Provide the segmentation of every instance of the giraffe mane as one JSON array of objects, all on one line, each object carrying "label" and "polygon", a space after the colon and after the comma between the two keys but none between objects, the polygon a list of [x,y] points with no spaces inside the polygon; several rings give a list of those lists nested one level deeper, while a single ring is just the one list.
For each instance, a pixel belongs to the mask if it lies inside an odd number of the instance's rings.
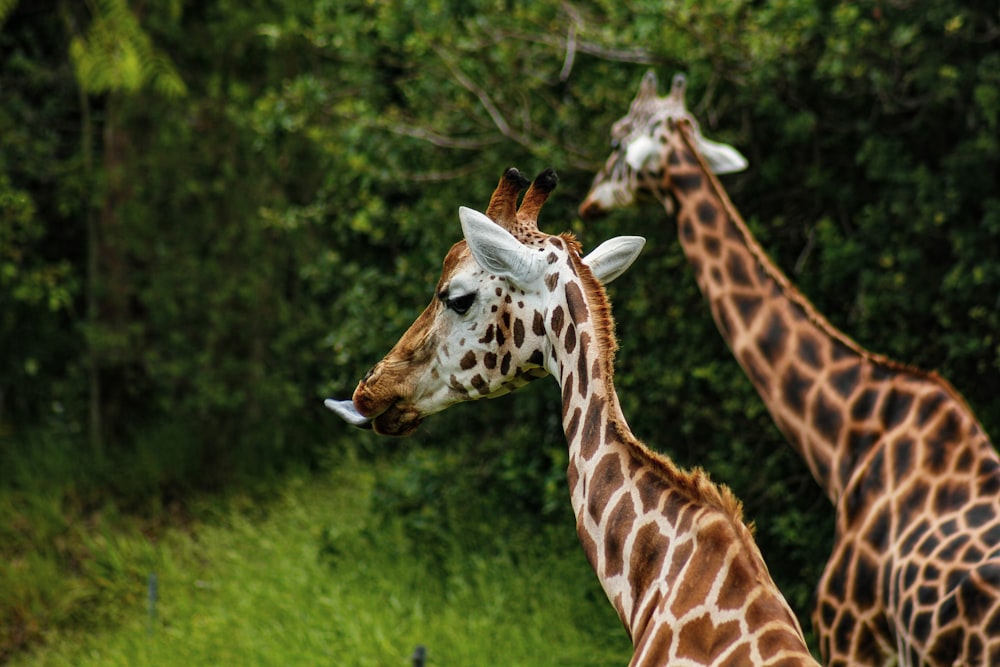
[{"label": "giraffe mane", "polygon": [[[713,191],[720,201],[733,224],[737,227],[751,253],[770,278],[774,280],[784,296],[801,307],[808,320],[829,336],[843,344],[864,360],[897,372],[907,372],[917,377],[936,384],[963,409],[970,415],[975,415],[961,393],[946,379],[935,372],[922,369],[867,350],[832,324],[788,279],[774,264],[756,240],[714,173],[709,167],[691,137],[694,127],[690,120],[684,119],[676,124],[685,145],[696,158]],[[983,430],[978,418],[974,418],[977,425]]]},{"label": "giraffe mane", "polygon": [[[615,415],[610,415],[611,426],[622,442],[628,446],[640,461],[647,463],[652,473],[659,476],[690,500],[697,501],[718,510],[732,522],[737,534],[752,553],[757,549],[751,538],[754,526],[745,523],[741,502],[727,486],[715,483],[705,471],[699,467],[688,470],[682,469],[666,456],[651,449],[635,436],[624,422]],[[591,315],[594,319],[594,326],[603,366],[601,370],[606,396],[615,395],[614,376],[614,356],[618,348],[610,302],[603,284],[595,278],[589,267],[580,260],[579,244],[571,234],[561,234],[561,238],[571,244],[573,265],[581,281]]]}]

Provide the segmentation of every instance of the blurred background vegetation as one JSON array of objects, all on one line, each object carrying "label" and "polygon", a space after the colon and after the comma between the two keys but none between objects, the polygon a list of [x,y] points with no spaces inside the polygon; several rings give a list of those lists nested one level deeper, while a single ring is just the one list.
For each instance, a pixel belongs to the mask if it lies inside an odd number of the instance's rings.
[{"label": "blurred background vegetation", "polygon": [[772,572],[804,622],[831,541],[832,509],[772,423],[715,330],[666,217],[655,205],[583,226],[575,210],[607,152],[610,125],[625,112],[645,70],[689,76],[689,103],[709,137],[738,146],[752,166],[723,183],[767,251],[833,323],[874,351],[944,374],[963,392],[989,433],[1000,433],[1000,15],[994,0],[573,1],[524,3],[496,0],[0,0],[0,661],[59,627],[91,624],[120,592],[100,570],[94,530],[128,529],[153,539],[167,526],[191,521],[195,499],[246,493],[262,500],[289,475],[376,460],[395,461],[365,493],[437,567],[457,554],[488,550],[517,531],[571,523],[564,481],[565,449],[552,382],[537,383],[516,397],[455,408],[428,421],[420,435],[398,443],[348,429],[321,406],[325,396],[345,397],[429,301],[445,252],[458,237],[457,206],[484,207],[503,169],[513,164],[529,174],[553,165],[562,181],[541,219],[547,231],[574,230],[587,248],[621,232],[650,238],[641,259],[611,290],[621,343],[616,379],[635,433],[685,466],[701,464],[742,498]]}]

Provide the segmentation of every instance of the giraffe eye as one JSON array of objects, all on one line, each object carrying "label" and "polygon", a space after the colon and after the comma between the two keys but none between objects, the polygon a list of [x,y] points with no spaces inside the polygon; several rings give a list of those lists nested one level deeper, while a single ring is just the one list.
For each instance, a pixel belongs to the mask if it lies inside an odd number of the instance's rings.
[{"label": "giraffe eye", "polygon": [[465,314],[469,309],[473,303],[476,295],[475,291],[461,296],[445,299],[445,306],[460,315]]}]

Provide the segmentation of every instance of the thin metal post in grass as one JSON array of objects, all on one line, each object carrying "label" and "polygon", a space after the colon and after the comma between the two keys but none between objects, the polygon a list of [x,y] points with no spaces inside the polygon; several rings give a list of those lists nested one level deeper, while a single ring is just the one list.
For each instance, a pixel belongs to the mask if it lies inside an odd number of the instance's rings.
[{"label": "thin metal post in grass", "polygon": [[422,645],[415,646],[415,648],[411,656],[413,667],[425,667],[426,655],[426,648]]},{"label": "thin metal post in grass", "polygon": [[153,634],[156,618],[156,607],[158,596],[158,582],[156,573],[150,573],[148,580],[148,623],[147,632],[149,636]]}]

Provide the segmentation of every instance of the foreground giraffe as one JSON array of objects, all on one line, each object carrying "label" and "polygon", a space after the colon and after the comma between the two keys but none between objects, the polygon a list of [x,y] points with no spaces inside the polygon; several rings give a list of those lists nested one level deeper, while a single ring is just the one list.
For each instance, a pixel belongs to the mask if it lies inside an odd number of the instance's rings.
[{"label": "foreground giraffe", "polygon": [[498,396],[536,377],[554,374],[562,390],[562,421],[569,448],[568,481],[578,534],[588,559],[634,643],[633,666],[703,665],[816,665],[805,644],[798,622],[773,582],[750,532],[743,522],[740,504],[728,490],[714,485],[702,471],[686,472],[637,441],[622,415],[613,382],[613,360],[616,344],[609,304],[601,283],[614,279],[629,267],[644,243],[640,237],[616,237],[581,259],[579,244],[569,235],[552,236],[537,230],[537,211],[555,184],[554,172],[542,172],[516,209],[517,196],[525,182],[513,168],[502,178],[485,215],[463,207],[459,212],[465,239],[448,252],[433,301],[383,360],[364,377],[350,401],[327,401],[328,406],[349,422],[389,435],[409,435],[424,418],[457,402]]},{"label": "foreground giraffe", "polygon": [[721,334],[764,401],[776,424],[804,459],[836,508],[835,547],[819,584],[813,620],[824,659],[830,665],[1000,665],[1000,458],[964,399],[942,378],[869,352],[832,326],[765,255],[713,174],[742,169],[747,163],[733,148],[704,140],[684,105],[684,77],[676,77],[669,97],[657,98],[655,77],[648,73],[628,113],[611,131],[618,144],[580,209],[586,217],[633,201],[640,191],[654,194],[671,213],[676,198],[679,238]]}]

